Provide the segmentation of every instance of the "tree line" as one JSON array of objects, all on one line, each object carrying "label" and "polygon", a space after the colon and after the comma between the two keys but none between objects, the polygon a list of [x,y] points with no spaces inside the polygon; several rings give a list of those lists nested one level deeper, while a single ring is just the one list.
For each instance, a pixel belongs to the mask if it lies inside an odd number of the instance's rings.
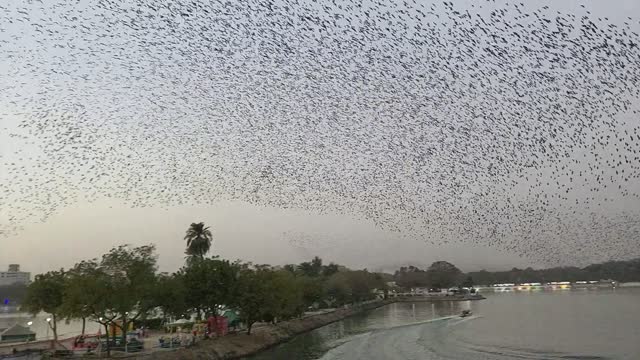
[{"label": "tree line", "polygon": [[492,272],[484,270],[464,273],[452,264],[445,261],[434,262],[430,267],[424,270],[414,266],[402,267],[394,273],[393,279],[399,287],[406,289],[422,287],[441,289],[460,286],[465,287],[470,287],[474,285],[488,285],[504,283],[528,283],[537,282],[541,283],[557,281],[568,281],[572,282],[610,279],[622,282],[635,282],[640,281],[640,258],[624,261],[610,261],[602,263],[592,264],[582,268],[576,267],[556,267],[544,269],[534,269],[530,267],[523,269],[516,268],[506,271],[498,271]]},{"label": "tree line", "polygon": [[414,266],[402,267],[394,273],[393,278],[397,286],[405,290],[414,288],[447,289],[453,287],[471,287],[473,284],[471,279],[463,274],[463,272],[454,265],[445,261],[436,261],[425,270],[419,268]]},{"label": "tree line", "polygon": [[103,325],[108,343],[109,325],[121,329],[123,343],[130,323],[137,322],[156,316],[166,319],[195,316],[200,319],[217,314],[223,306],[237,311],[240,319],[246,326],[249,335],[255,322],[274,322],[298,317],[311,308],[335,307],[376,298],[375,289],[385,289],[385,282],[381,275],[363,270],[354,271],[332,263],[324,264],[318,256],[307,262],[276,267],[222,259],[216,256],[208,257],[212,239],[210,230],[202,223],[193,223],[188,229],[185,238],[187,243],[185,265],[172,274],[158,272],[156,248],[152,245],[134,247],[127,245],[115,247],[99,258],[81,261],[69,269],[61,269],[38,275],[28,287],[22,305],[23,310],[36,314],[42,312],[50,314],[49,325],[57,342],[57,324],[60,320],[79,319],[83,324],[82,334],[87,320]]},{"label": "tree line", "polygon": [[588,266],[584,268],[565,267],[537,270],[531,268],[497,272],[482,271],[465,273],[447,261],[437,261],[425,270],[412,266],[402,267],[392,275],[361,270],[351,270],[333,263],[324,264],[318,256],[307,262],[277,267],[223,259],[216,256],[208,256],[212,242],[212,232],[202,223],[192,223],[186,233],[186,263],[175,273],[158,273],[156,248],[152,245],[134,247],[126,245],[116,247],[100,257],[79,262],[69,269],[61,269],[38,275],[26,289],[13,284],[9,289],[23,297],[21,308],[34,314],[42,312],[50,314],[50,327],[57,341],[57,321],[75,319],[82,320],[83,328],[88,320],[103,325],[108,344],[109,325],[120,328],[124,343],[128,325],[154,317],[168,319],[195,316],[200,319],[217,314],[222,307],[236,310],[248,333],[255,322],[275,322],[300,316],[308,309],[335,307],[374,299],[381,290],[386,295],[388,281],[395,281],[398,286],[407,289],[418,287],[441,288],[479,284],[588,280],[609,278],[620,281],[640,281],[640,259],[625,261],[612,261]]},{"label": "tree line", "polygon": [[640,281],[640,258],[622,261],[610,261],[589,265],[585,267],[556,267],[545,269],[534,269],[530,267],[524,269],[514,268],[508,271],[501,271],[491,272],[484,270],[468,273],[473,279],[476,284],[489,285],[503,283],[520,283],[564,281],[576,282],[577,281],[586,281],[606,279],[610,279],[622,282],[635,282]]}]

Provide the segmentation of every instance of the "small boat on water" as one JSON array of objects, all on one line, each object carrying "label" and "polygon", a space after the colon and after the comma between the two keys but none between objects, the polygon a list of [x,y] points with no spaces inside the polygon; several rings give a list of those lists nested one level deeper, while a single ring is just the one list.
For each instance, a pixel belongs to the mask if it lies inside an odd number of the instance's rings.
[{"label": "small boat on water", "polygon": [[461,314],[460,315],[461,318],[467,317],[472,315],[471,310],[463,310]]}]

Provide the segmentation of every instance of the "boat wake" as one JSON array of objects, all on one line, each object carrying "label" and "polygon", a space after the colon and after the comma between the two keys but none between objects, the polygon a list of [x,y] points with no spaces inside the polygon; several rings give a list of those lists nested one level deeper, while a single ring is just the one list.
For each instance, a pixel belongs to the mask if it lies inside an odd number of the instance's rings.
[{"label": "boat wake", "polygon": [[467,325],[472,321],[483,317],[471,316],[463,318],[456,316],[448,316],[440,318],[405,324],[375,330],[353,336],[338,342],[333,343],[334,347],[322,356],[322,360],[363,359],[378,360],[397,359],[420,360],[451,360],[455,359],[482,360],[528,359],[545,360],[556,360],[563,359],[582,360],[607,359],[603,357],[553,352],[538,350],[482,344],[476,344],[462,339],[456,335],[458,327]]}]

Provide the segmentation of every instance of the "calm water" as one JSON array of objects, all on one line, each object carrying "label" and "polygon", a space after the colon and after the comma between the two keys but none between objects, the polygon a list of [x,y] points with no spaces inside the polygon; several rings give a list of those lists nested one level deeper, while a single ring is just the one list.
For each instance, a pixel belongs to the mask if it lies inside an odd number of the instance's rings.
[{"label": "calm water", "polygon": [[[455,359],[484,360],[521,359],[640,359],[640,288],[611,290],[486,294],[487,300],[472,302],[444,303],[397,303],[329,325],[298,337],[252,359]],[[450,317],[464,309],[471,309],[475,315],[467,318]]]}]

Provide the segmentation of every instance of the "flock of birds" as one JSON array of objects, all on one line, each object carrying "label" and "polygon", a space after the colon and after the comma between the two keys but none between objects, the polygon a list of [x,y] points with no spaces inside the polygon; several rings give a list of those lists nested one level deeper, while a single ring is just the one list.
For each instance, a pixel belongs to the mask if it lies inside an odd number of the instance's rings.
[{"label": "flock of birds", "polygon": [[640,256],[640,127],[636,117],[640,95],[640,42],[638,18],[615,21],[599,16],[577,2],[570,12],[511,1],[472,2],[462,8],[447,2],[359,0],[266,0],[262,1],[134,0],[65,1],[11,0],[0,4],[0,142],[0,181],[0,229],[7,236],[78,201],[112,198],[135,207],[167,207],[182,204],[211,204],[228,198],[262,206],[303,209],[315,213],[339,213],[373,221],[381,228],[436,245],[456,242],[490,246],[550,264],[577,263]]}]

